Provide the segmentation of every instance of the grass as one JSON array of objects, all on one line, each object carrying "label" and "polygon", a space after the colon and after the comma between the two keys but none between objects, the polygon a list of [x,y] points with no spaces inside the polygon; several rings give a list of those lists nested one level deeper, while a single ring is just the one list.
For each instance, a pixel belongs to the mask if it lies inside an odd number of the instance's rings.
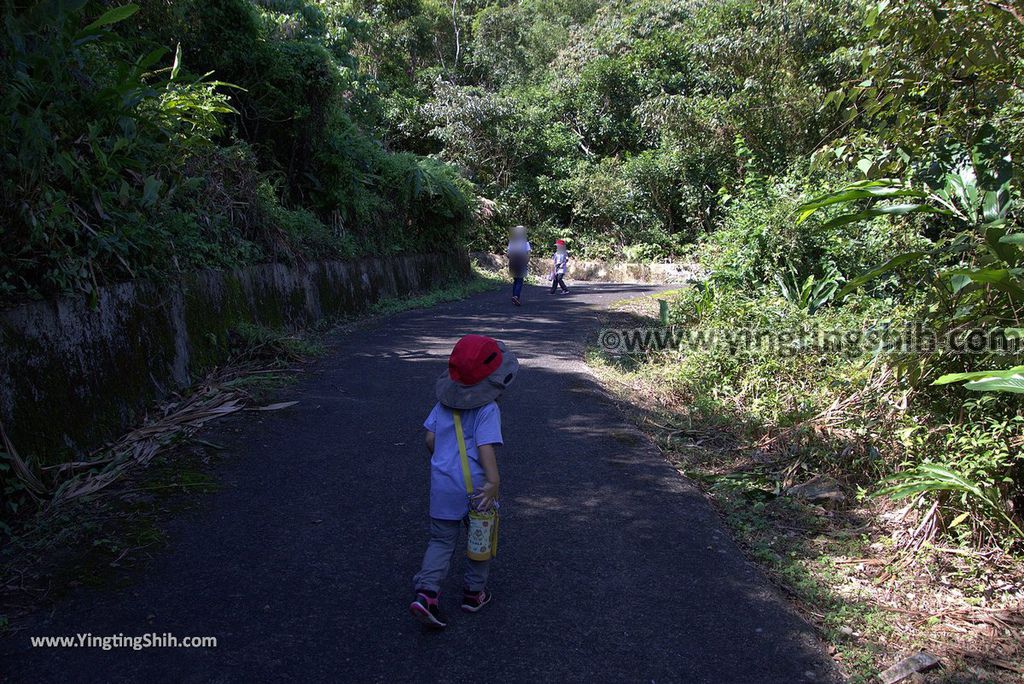
[{"label": "grass", "polygon": [[875,661],[882,651],[875,645],[878,637],[891,635],[885,612],[854,596],[844,596],[836,591],[849,581],[843,567],[837,560],[870,556],[869,541],[865,537],[835,538],[822,524],[820,511],[794,498],[769,494],[751,478],[714,476],[705,474],[703,481],[727,523],[746,550],[816,623],[833,652],[833,657],[841,664],[853,683],[871,681],[875,672]]},{"label": "grass", "polygon": [[320,356],[325,353],[326,348],[317,336],[305,333],[293,333],[255,324],[247,323],[238,326],[235,332],[237,336],[234,352],[235,359],[260,357],[284,361],[300,361],[310,357]]},{"label": "grass", "polygon": [[506,281],[498,274],[473,265],[473,277],[467,281],[456,281],[447,283],[436,289],[421,295],[409,297],[386,298],[378,302],[371,310],[371,315],[389,315],[412,309],[428,308],[441,303],[459,300],[478,293],[492,290]]},{"label": "grass", "polygon": [[[842,455],[811,433],[791,442],[786,450],[766,452],[757,447],[766,435],[777,435],[783,426],[766,413],[756,417],[744,412],[726,388],[710,383],[682,394],[665,379],[672,379],[671,356],[612,356],[590,349],[586,361],[619,402],[621,407],[654,441],[679,472],[693,480],[706,493],[744,551],[778,585],[819,633],[842,670],[854,684],[875,681],[878,672],[909,654],[925,648],[941,656],[943,669],[926,680],[949,682],[1019,682],[1020,634],[1024,616],[1014,605],[1012,591],[999,595],[1001,583],[1020,586],[1024,568],[1019,558],[999,557],[1000,567],[965,547],[951,549],[929,543],[910,553],[900,541],[909,521],[923,512],[912,508],[901,525],[903,511],[889,500],[859,497],[848,490],[847,502],[823,507],[786,494],[789,485],[807,480],[828,462],[841,469]],[[615,305],[605,326],[611,328],[657,325],[658,305],[651,297]],[[657,294],[657,299],[675,299],[681,292]]]},{"label": "grass", "polygon": [[749,464],[733,460],[711,448],[686,448],[652,425],[678,425],[669,422],[672,417],[655,414],[653,418],[635,410],[636,398],[627,387],[635,386],[636,377],[592,353],[588,360],[606,386],[614,390],[620,399],[632,405],[626,409],[641,427],[652,437],[680,473],[695,481],[708,495],[738,542],[750,558],[759,564],[818,628],[833,655],[853,683],[869,682],[877,671],[873,667],[878,653],[873,639],[884,630],[884,614],[863,601],[839,596],[834,588],[843,582],[843,570],[834,560],[860,557],[865,554],[866,542],[860,538],[838,539],[829,537],[822,523],[823,513],[829,525],[837,522],[828,512],[778,493],[776,483],[767,474],[747,469]]}]

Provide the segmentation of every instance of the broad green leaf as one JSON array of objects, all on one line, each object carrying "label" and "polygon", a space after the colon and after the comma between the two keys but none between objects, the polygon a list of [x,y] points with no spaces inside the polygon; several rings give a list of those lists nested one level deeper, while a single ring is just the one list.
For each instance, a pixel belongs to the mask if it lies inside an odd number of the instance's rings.
[{"label": "broad green leaf", "polygon": [[1024,290],[1019,283],[1014,273],[1010,269],[996,268],[984,268],[980,269],[955,269],[944,272],[940,277],[964,276],[976,283],[988,285],[1008,294],[1013,298],[1019,301],[1024,301]]},{"label": "broad green leaf", "polygon": [[1005,196],[1002,193],[994,191],[989,191],[984,194],[983,201],[983,220],[987,223],[992,223],[1005,217],[1006,211],[1009,204],[1003,201]]},{"label": "broad green leaf", "polygon": [[1018,373],[1008,377],[993,377],[985,378],[969,382],[964,385],[965,389],[976,391],[988,391],[1018,393],[1024,393],[1024,374]]},{"label": "broad green leaf", "polygon": [[852,184],[838,191],[818,196],[800,205],[797,209],[798,214],[797,223],[801,223],[816,211],[821,208],[832,205],[868,199],[878,199],[902,197],[913,197],[922,198],[927,197],[926,193],[899,185],[895,185],[893,181],[866,181]]},{"label": "broad green leaf", "polygon": [[1012,234],[1004,235],[999,238],[998,242],[1003,244],[1020,245],[1024,245],[1024,233],[1014,233]]},{"label": "broad green leaf", "polygon": [[878,16],[878,6],[872,6],[867,9],[864,22],[866,27],[870,28],[874,26]]},{"label": "broad green leaf", "polygon": [[872,269],[865,273],[852,279],[838,292],[837,297],[840,299],[870,281],[903,265],[915,262],[924,257],[927,253],[920,251],[915,251],[902,254],[893,258],[881,265]]},{"label": "broad green leaf", "polygon": [[954,294],[961,292],[963,290],[973,282],[970,278],[962,275],[953,275],[950,279],[950,283]]},{"label": "broad green leaf", "polygon": [[1001,240],[1007,232],[1003,225],[1006,222],[1000,219],[996,221],[988,224],[984,231],[984,235],[986,243],[990,249],[999,259],[1008,264],[1014,264],[1018,262],[1019,256],[1019,248],[1011,243],[1006,243]]},{"label": "broad green leaf", "polygon": [[946,271],[942,274],[943,277],[960,276],[964,276],[975,282],[990,284],[995,284],[1007,281],[1010,276],[1010,272],[1006,269],[998,268],[983,268],[981,269],[954,269]]},{"label": "broad green leaf", "polygon": [[948,214],[948,211],[923,204],[903,203],[905,204],[895,204],[874,208],[853,214],[842,215],[834,218],[822,225],[822,229],[827,229],[882,216],[894,216],[918,213]]},{"label": "broad green leaf", "polygon": [[986,510],[986,512],[1000,520],[1009,530],[1018,535],[1024,535],[1024,532],[1008,514],[998,496],[950,469],[931,463],[923,463],[912,469],[889,477],[882,481],[882,487],[870,496],[889,496],[893,498],[905,498],[918,493],[939,492],[959,492]]},{"label": "broad green leaf", "polygon": [[137,64],[138,68],[142,71],[146,71],[160,60],[167,52],[166,48],[163,47],[155,49],[141,59]]},{"label": "broad green leaf", "polygon": [[931,384],[936,385],[941,385],[968,380],[973,381],[988,378],[1006,378],[1021,374],[1024,370],[1024,366],[1018,366],[1013,368],[1001,371],[997,370],[947,374],[940,377]]},{"label": "broad green leaf", "polygon": [[142,203],[147,206],[153,206],[156,202],[158,198],[160,189],[163,182],[153,176],[150,176],[145,179],[143,190]]},{"label": "broad green leaf", "polygon": [[89,24],[80,31],[79,35],[91,33],[102,27],[122,21],[136,13],[139,9],[139,5],[130,4],[110,9],[93,22]]}]

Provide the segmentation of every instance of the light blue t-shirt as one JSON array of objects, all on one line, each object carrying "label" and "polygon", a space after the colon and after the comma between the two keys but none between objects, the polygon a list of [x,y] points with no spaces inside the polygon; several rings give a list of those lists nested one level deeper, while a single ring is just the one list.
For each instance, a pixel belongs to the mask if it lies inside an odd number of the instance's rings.
[{"label": "light blue t-shirt", "polygon": [[[437,402],[424,423],[424,428],[435,433],[435,444],[431,464],[430,517],[443,520],[462,520],[469,512],[468,496],[465,487],[452,410]],[[475,490],[479,490],[486,482],[485,473],[479,461],[477,446],[483,444],[502,445],[500,409],[493,401],[480,408],[461,411],[461,419],[468,458]]]},{"label": "light blue t-shirt", "polygon": [[565,275],[567,270],[568,254],[567,252],[562,252],[556,251],[553,257],[554,270],[555,274]]}]

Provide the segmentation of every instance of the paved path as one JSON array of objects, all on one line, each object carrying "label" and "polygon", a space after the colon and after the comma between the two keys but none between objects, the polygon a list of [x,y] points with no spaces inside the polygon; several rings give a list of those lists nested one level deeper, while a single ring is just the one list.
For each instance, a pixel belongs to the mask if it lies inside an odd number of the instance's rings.
[{"label": "paved path", "polygon": [[[675,473],[602,395],[580,360],[580,345],[595,336],[599,308],[650,289],[632,285],[586,285],[566,297],[548,297],[541,288],[527,288],[525,307],[513,310],[504,291],[391,317],[336,338],[333,350],[297,385],[283,391],[280,400],[299,400],[297,407],[273,413],[236,415],[213,429],[207,438],[229,445],[228,457],[217,469],[224,488],[168,525],[169,543],[125,589],[80,590],[15,637],[0,641],[0,673],[15,681],[319,681],[668,682],[751,683],[832,681],[835,675],[811,630],[740,554],[699,492]],[[456,338],[471,331],[507,340],[524,365],[518,383],[502,401],[506,446],[499,453],[505,499],[500,556],[491,575],[496,602],[480,615],[457,612],[458,577],[451,578],[447,596],[451,625],[444,633],[427,632],[405,611],[427,532],[427,459],[419,426],[433,403],[432,387]],[[136,634],[216,635],[220,647],[208,650],[29,650],[27,634]]]}]

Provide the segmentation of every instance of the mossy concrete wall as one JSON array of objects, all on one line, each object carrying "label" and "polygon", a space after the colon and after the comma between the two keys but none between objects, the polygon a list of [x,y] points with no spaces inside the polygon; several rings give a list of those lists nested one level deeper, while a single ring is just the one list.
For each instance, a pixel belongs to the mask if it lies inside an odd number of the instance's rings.
[{"label": "mossy concrete wall", "polygon": [[320,262],[297,266],[266,264],[230,271],[204,271],[173,284],[136,282],[101,288],[94,306],[84,297],[31,303],[0,312],[0,419],[18,452],[46,464],[58,463],[99,445],[138,419],[147,403],[184,387],[227,357],[229,331],[244,322],[275,328],[296,329],[324,319],[364,312],[382,299],[426,291],[443,283],[471,275],[466,254],[404,256],[346,262]]},{"label": "mossy concrete wall", "polygon": [[[685,283],[700,279],[700,269],[695,263],[637,263],[633,262],[580,260],[571,258],[568,265],[567,278],[572,280],[600,282],[635,283]],[[505,255],[494,254],[483,252],[474,252],[470,255],[474,262],[483,268],[495,271],[507,271],[508,260]],[[529,273],[542,278],[546,277],[552,267],[551,255],[543,257],[535,257],[530,260]]]}]

